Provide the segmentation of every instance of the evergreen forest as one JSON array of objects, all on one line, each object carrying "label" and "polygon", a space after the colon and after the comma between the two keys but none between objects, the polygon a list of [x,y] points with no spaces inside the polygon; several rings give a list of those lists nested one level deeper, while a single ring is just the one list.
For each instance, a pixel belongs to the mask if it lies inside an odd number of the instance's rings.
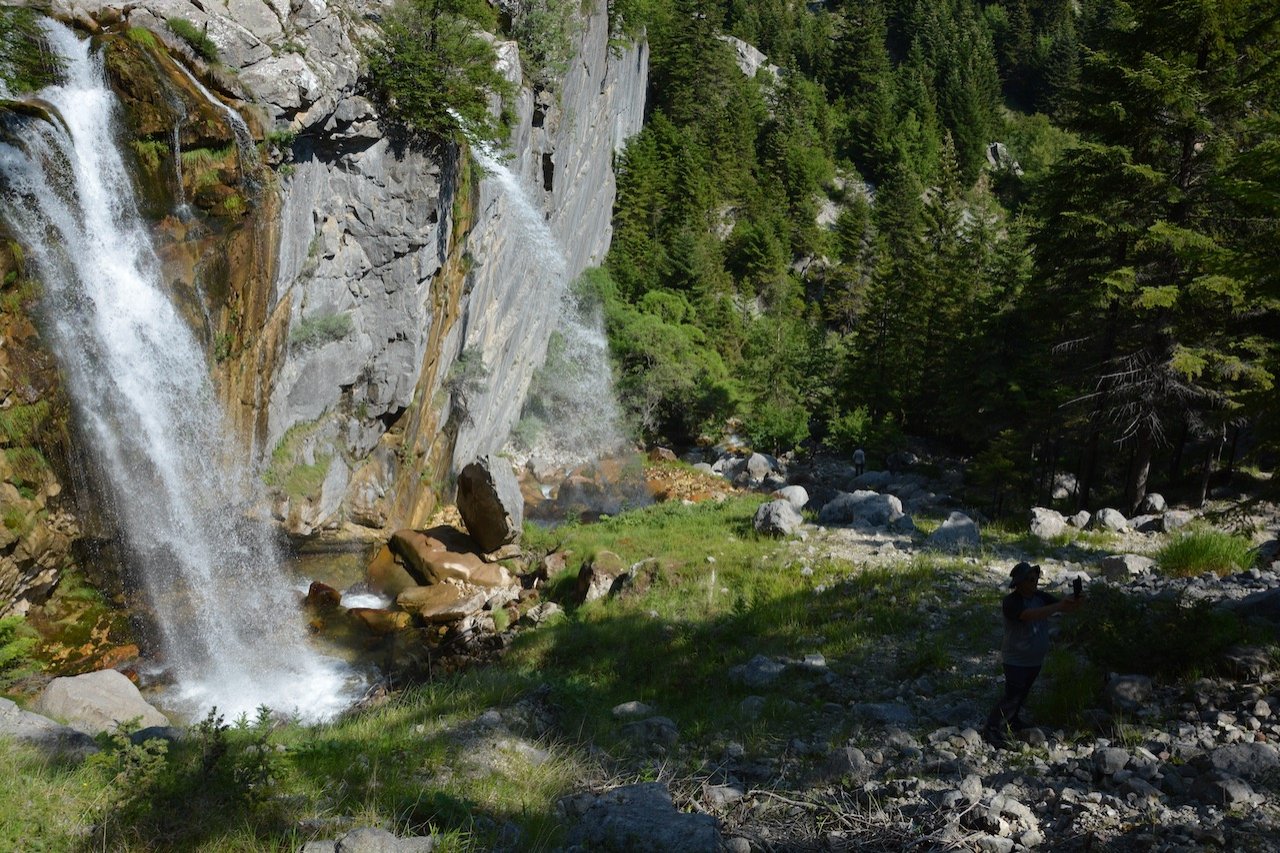
[{"label": "evergreen forest", "polygon": [[[1280,314],[1280,6],[1269,0],[615,0],[614,27],[648,36],[652,51],[647,121],[619,157],[614,242],[606,263],[582,282],[603,304],[624,402],[647,440],[689,445],[734,418],[757,450],[866,447],[874,462],[916,444],[964,457],[987,510],[1000,514],[1047,500],[1056,474],[1074,474],[1079,504],[1134,507],[1150,486],[1202,501],[1216,474],[1275,460]],[[735,63],[735,38],[761,50],[768,62],[750,78]]]}]

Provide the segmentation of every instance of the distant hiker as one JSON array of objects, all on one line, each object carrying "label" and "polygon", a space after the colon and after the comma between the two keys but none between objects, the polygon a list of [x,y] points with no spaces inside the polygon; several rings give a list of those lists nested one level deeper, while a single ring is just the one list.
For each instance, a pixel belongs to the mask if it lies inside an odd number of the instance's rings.
[{"label": "distant hiker", "polygon": [[1037,588],[1041,573],[1040,567],[1024,561],[1015,565],[1010,573],[1010,587],[1014,590],[1002,600],[1004,627],[1002,654],[1005,683],[1004,695],[991,711],[987,719],[983,734],[986,740],[996,746],[1006,746],[1008,729],[1020,730],[1028,727],[1019,713],[1041,669],[1049,647],[1048,619],[1055,613],[1076,611],[1082,601],[1078,596],[1062,600]]},{"label": "distant hiker", "polygon": [[854,451],[852,459],[855,471],[855,476],[861,476],[865,468],[865,454],[862,448],[860,447]]}]

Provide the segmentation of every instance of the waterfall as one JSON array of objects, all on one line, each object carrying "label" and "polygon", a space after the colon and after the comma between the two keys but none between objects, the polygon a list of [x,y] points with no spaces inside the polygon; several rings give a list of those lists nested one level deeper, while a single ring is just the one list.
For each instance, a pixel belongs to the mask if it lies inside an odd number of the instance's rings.
[{"label": "waterfall", "polygon": [[546,360],[524,402],[522,420],[508,450],[519,465],[532,457],[567,468],[619,453],[627,445],[614,392],[602,315],[598,307],[581,300],[570,285],[565,254],[522,181],[484,144],[474,144],[473,152],[487,179],[497,183],[510,206],[511,220],[503,224],[517,233],[512,242],[528,255],[520,266],[531,271],[538,283],[532,310],[550,310],[555,318]]},{"label": "waterfall", "polygon": [[65,62],[64,81],[37,94],[56,113],[54,123],[11,114],[0,136],[0,216],[22,243],[44,288],[41,310],[45,331],[58,358],[81,428],[105,485],[107,506],[123,533],[129,571],[143,591],[162,662],[174,681],[167,705],[195,716],[214,706],[231,717],[265,706],[314,720],[330,717],[350,704],[359,685],[353,672],[310,648],[297,599],[284,576],[264,498],[242,450],[226,428],[200,347],[165,292],[160,265],[140,219],[126,167],[114,142],[116,101],[106,85],[100,59],[65,26],[46,20],[47,41]]}]

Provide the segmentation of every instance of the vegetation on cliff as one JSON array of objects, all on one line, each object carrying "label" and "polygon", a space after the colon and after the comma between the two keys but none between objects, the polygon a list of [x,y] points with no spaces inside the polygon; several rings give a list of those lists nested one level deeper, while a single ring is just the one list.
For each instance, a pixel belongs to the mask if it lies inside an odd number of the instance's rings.
[{"label": "vegetation on cliff", "polygon": [[414,144],[433,145],[446,140],[460,140],[468,135],[484,140],[500,140],[505,136],[506,120],[503,112],[496,119],[489,109],[491,98],[506,99],[512,87],[495,67],[496,58],[492,45],[482,37],[481,31],[496,31],[496,16],[491,6],[479,0],[401,0],[382,21],[382,40],[370,48],[368,63],[371,92],[399,132]]},{"label": "vegetation on cliff", "polygon": [[54,81],[60,69],[57,57],[45,46],[43,34],[38,23],[39,17],[34,10],[26,8],[0,7],[0,90],[5,90],[14,95],[35,91]]}]

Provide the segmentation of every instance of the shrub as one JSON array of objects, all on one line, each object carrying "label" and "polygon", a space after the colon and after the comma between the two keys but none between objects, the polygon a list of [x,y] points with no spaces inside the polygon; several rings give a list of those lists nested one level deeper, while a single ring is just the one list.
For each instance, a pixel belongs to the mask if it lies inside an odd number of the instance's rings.
[{"label": "shrub", "polygon": [[1083,724],[1083,710],[1096,706],[1100,690],[1103,683],[1103,673],[1096,665],[1069,650],[1057,648],[1052,650],[1047,657],[1042,678],[1043,684],[1032,693],[1031,707],[1037,719],[1053,725],[1078,727]]},{"label": "shrub", "polygon": [[872,427],[872,420],[866,406],[859,406],[847,413],[837,413],[832,416],[828,424],[828,442],[837,449],[846,452],[850,452],[869,443]]},{"label": "shrub", "polygon": [[765,450],[775,454],[795,448],[809,436],[808,417],[808,410],[803,405],[782,403],[776,404],[765,403],[758,405],[755,413],[748,423],[748,434],[754,448]]},{"label": "shrub", "polygon": [[1191,577],[1207,572],[1223,575],[1249,568],[1253,559],[1252,544],[1244,538],[1211,528],[1191,529],[1176,536],[1158,552],[1156,559],[1161,569],[1165,574],[1178,577]]},{"label": "shrub", "polygon": [[194,52],[209,62],[216,62],[219,56],[216,44],[208,37],[207,32],[199,28],[189,20],[179,17],[165,19],[171,31],[190,46]]},{"label": "shrub", "polygon": [[62,62],[53,51],[48,49],[35,11],[27,8],[0,8],[0,82],[12,92],[19,94],[38,90],[55,82],[62,70]]},{"label": "shrub", "polygon": [[316,347],[345,338],[352,331],[353,325],[350,315],[342,313],[319,314],[305,319],[290,331],[289,344],[306,349]]},{"label": "shrub", "polygon": [[22,617],[16,615],[0,618],[0,689],[6,689],[15,681],[37,670],[36,666],[30,655],[37,642]]},{"label": "shrub", "polygon": [[1238,617],[1205,601],[1188,602],[1179,598],[1144,599],[1104,586],[1096,586],[1078,613],[1064,624],[1064,634],[1074,638],[1094,664],[1110,671],[1176,678],[1214,670],[1219,664],[1225,649],[1247,639],[1248,629]]},{"label": "shrub", "polygon": [[513,36],[517,39],[525,67],[529,69],[535,83],[545,87],[552,84],[568,69],[574,47],[574,39],[582,27],[583,19],[577,12],[578,0],[533,0],[513,23]]},{"label": "shrub", "polygon": [[253,722],[243,718],[229,727],[215,709],[191,731],[192,736],[172,745],[156,738],[134,745],[124,733],[113,736],[111,748],[89,759],[107,778],[107,789],[94,831],[94,849],[134,849],[140,839],[164,839],[163,849],[196,849],[214,828],[234,823],[271,825],[278,822],[279,798],[275,797],[275,779],[279,774],[278,759],[268,740],[273,725],[269,713],[263,708]]},{"label": "shrub", "polygon": [[497,141],[506,135],[506,122],[489,114],[489,96],[509,97],[511,85],[495,68],[496,56],[493,47],[478,34],[477,27],[495,27],[494,11],[478,0],[401,0],[383,20],[383,40],[369,51],[369,77],[373,98],[393,124],[411,142],[426,146],[471,135],[483,141]]}]

